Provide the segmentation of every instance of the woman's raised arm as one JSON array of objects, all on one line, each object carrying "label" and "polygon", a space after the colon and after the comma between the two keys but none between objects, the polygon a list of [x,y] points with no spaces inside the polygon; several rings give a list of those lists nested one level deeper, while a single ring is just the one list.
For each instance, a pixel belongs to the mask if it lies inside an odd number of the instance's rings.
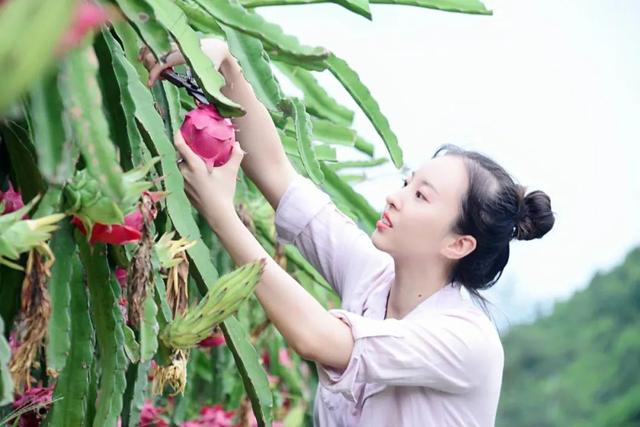
[{"label": "woman's raised arm", "polygon": [[[239,64],[229,51],[227,43],[216,38],[208,37],[200,40],[201,49],[225,78],[226,84],[220,89],[224,95],[242,106],[246,112],[244,116],[231,119],[237,129],[236,138],[246,153],[241,165],[245,173],[258,187],[275,210],[288,185],[297,173],[285,153],[275,126],[268,111],[257,98],[251,86],[245,79]],[[139,55],[145,66],[149,71],[149,86],[153,85],[165,69],[185,63],[185,59],[174,44],[172,52],[164,58],[164,62],[158,63],[146,46],[142,48]]]},{"label": "woman's raised arm", "polygon": [[221,55],[220,50],[227,49],[220,65],[220,72],[225,76],[226,84],[222,89],[224,95],[241,105],[246,112],[246,115],[231,119],[237,129],[236,137],[246,154],[241,165],[245,173],[258,187],[275,210],[283,194],[291,181],[297,173],[286,155],[275,126],[267,109],[257,98],[252,88],[243,76],[241,68],[237,61],[228,51],[226,43],[214,38],[205,38],[201,40],[202,51],[215,63]]}]

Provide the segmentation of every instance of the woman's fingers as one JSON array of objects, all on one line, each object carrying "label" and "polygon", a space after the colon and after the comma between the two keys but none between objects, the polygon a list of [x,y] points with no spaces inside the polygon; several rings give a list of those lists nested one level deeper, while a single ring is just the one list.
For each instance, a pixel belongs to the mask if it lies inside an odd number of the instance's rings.
[{"label": "woman's fingers", "polygon": [[166,55],[163,60],[157,61],[153,53],[145,44],[139,51],[138,58],[149,72],[148,86],[152,86],[157,80],[162,78],[162,74],[165,70],[177,65],[184,64],[185,60],[182,54],[175,45],[172,45],[173,50]]},{"label": "woman's fingers", "polygon": [[159,63],[155,65],[151,69],[149,73],[148,86],[151,87],[161,76],[162,72],[171,67],[170,65],[161,63]]},{"label": "woman's fingers", "polygon": [[138,58],[143,64],[147,70],[150,70],[157,62],[154,55],[153,54],[148,47],[149,46],[144,45],[139,51]]},{"label": "woman's fingers", "polygon": [[203,161],[201,160],[199,156],[194,153],[185,142],[180,130],[179,130],[174,133],[174,145],[179,152],[180,156],[184,161],[178,165],[181,167],[185,164],[192,170],[197,170],[195,169],[200,166],[205,166]]},{"label": "woman's fingers", "polygon": [[148,84],[151,87],[157,80],[162,78],[162,72],[175,66],[186,63],[184,57],[180,51],[176,49],[172,51],[165,57],[163,62],[158,63],[151,69]]},{"label": "woman's fingers", "polygon": [[234,169],[239,170],[241,162],[242,162],[243,158],[246,153],[247,152],[243,151],[238,141],[235,141],[234,144],[231,157],[229,161],[232,165]]}]

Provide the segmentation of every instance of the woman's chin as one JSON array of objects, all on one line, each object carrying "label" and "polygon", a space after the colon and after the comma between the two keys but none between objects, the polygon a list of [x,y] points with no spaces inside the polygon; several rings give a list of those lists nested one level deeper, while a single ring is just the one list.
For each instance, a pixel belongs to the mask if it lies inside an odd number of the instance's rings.
[{"label": "woman's chin", "polygon": [[386,252],[388,251],[388,247],[387,249],[388,244],[384,244],[386,243],[384,238],[376,229],[371,236],[371,240],[374,246],[375,247],[380,250]]}]

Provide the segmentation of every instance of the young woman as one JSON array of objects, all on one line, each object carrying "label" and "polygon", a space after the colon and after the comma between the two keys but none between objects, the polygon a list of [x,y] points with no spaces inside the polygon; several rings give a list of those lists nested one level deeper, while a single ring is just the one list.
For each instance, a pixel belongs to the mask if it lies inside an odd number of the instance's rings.
[{"label": "young woman", "polygon": [[[259,102],[226,44],[216,39],[202,39],[202,48],[227,80],[222,93],[243,106],[247,115],[233,119],[239,142],[226,166],[210,169],[187,147],[179,132],[174,136],[175,145],[182,159],[179,165],[190,201],[206,219],[238,266],[262,257],[269,261],[255,293],[270,319],[293,349],[306,359],[315,361],[320,381],[314,407],[315,426],[435,426],[494,426],[501,385],[504,353],[497,331],[486,315],[460,293],[462,287],[480,299],[479,290],[491,287],[499,278],[508,260],[511,239],[528,240],[542,237],[555,224],[548,195],[538,190],[525,195],[525,188],[515,183],[503,168],[481,154],[450,145],[443,146],[386,199],[387,205],[371,237],[335,207],[328,195],[295,171],[285,154],[274,125],[265,107]],[[281,243],[293,243],[330,283],[342,299],[342,309],[327,310],[271,258],[237,216],[233,202],[237,172],[240,166],[265,196],[275,210],[276,235]],[[164,69],[185,61],[176,50],[158,65],[148,51],[142,50],[141,57],[150,72],[150,86]]]}]

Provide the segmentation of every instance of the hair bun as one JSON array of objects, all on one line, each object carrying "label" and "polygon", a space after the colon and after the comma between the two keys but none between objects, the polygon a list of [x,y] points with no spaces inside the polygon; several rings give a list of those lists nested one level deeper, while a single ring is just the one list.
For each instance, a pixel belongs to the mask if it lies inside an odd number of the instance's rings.
[{"label": "hair bun", "polygon": [[553,228],[555,217],[551,207],[550,197],[542,191],[536,190],[524,196],[525,187],[520,186],[519,201],[520,199],[520,210],[515,228],[515,232],[514,237],[519,240],[531,240],[536,238],[540,238]]}]

